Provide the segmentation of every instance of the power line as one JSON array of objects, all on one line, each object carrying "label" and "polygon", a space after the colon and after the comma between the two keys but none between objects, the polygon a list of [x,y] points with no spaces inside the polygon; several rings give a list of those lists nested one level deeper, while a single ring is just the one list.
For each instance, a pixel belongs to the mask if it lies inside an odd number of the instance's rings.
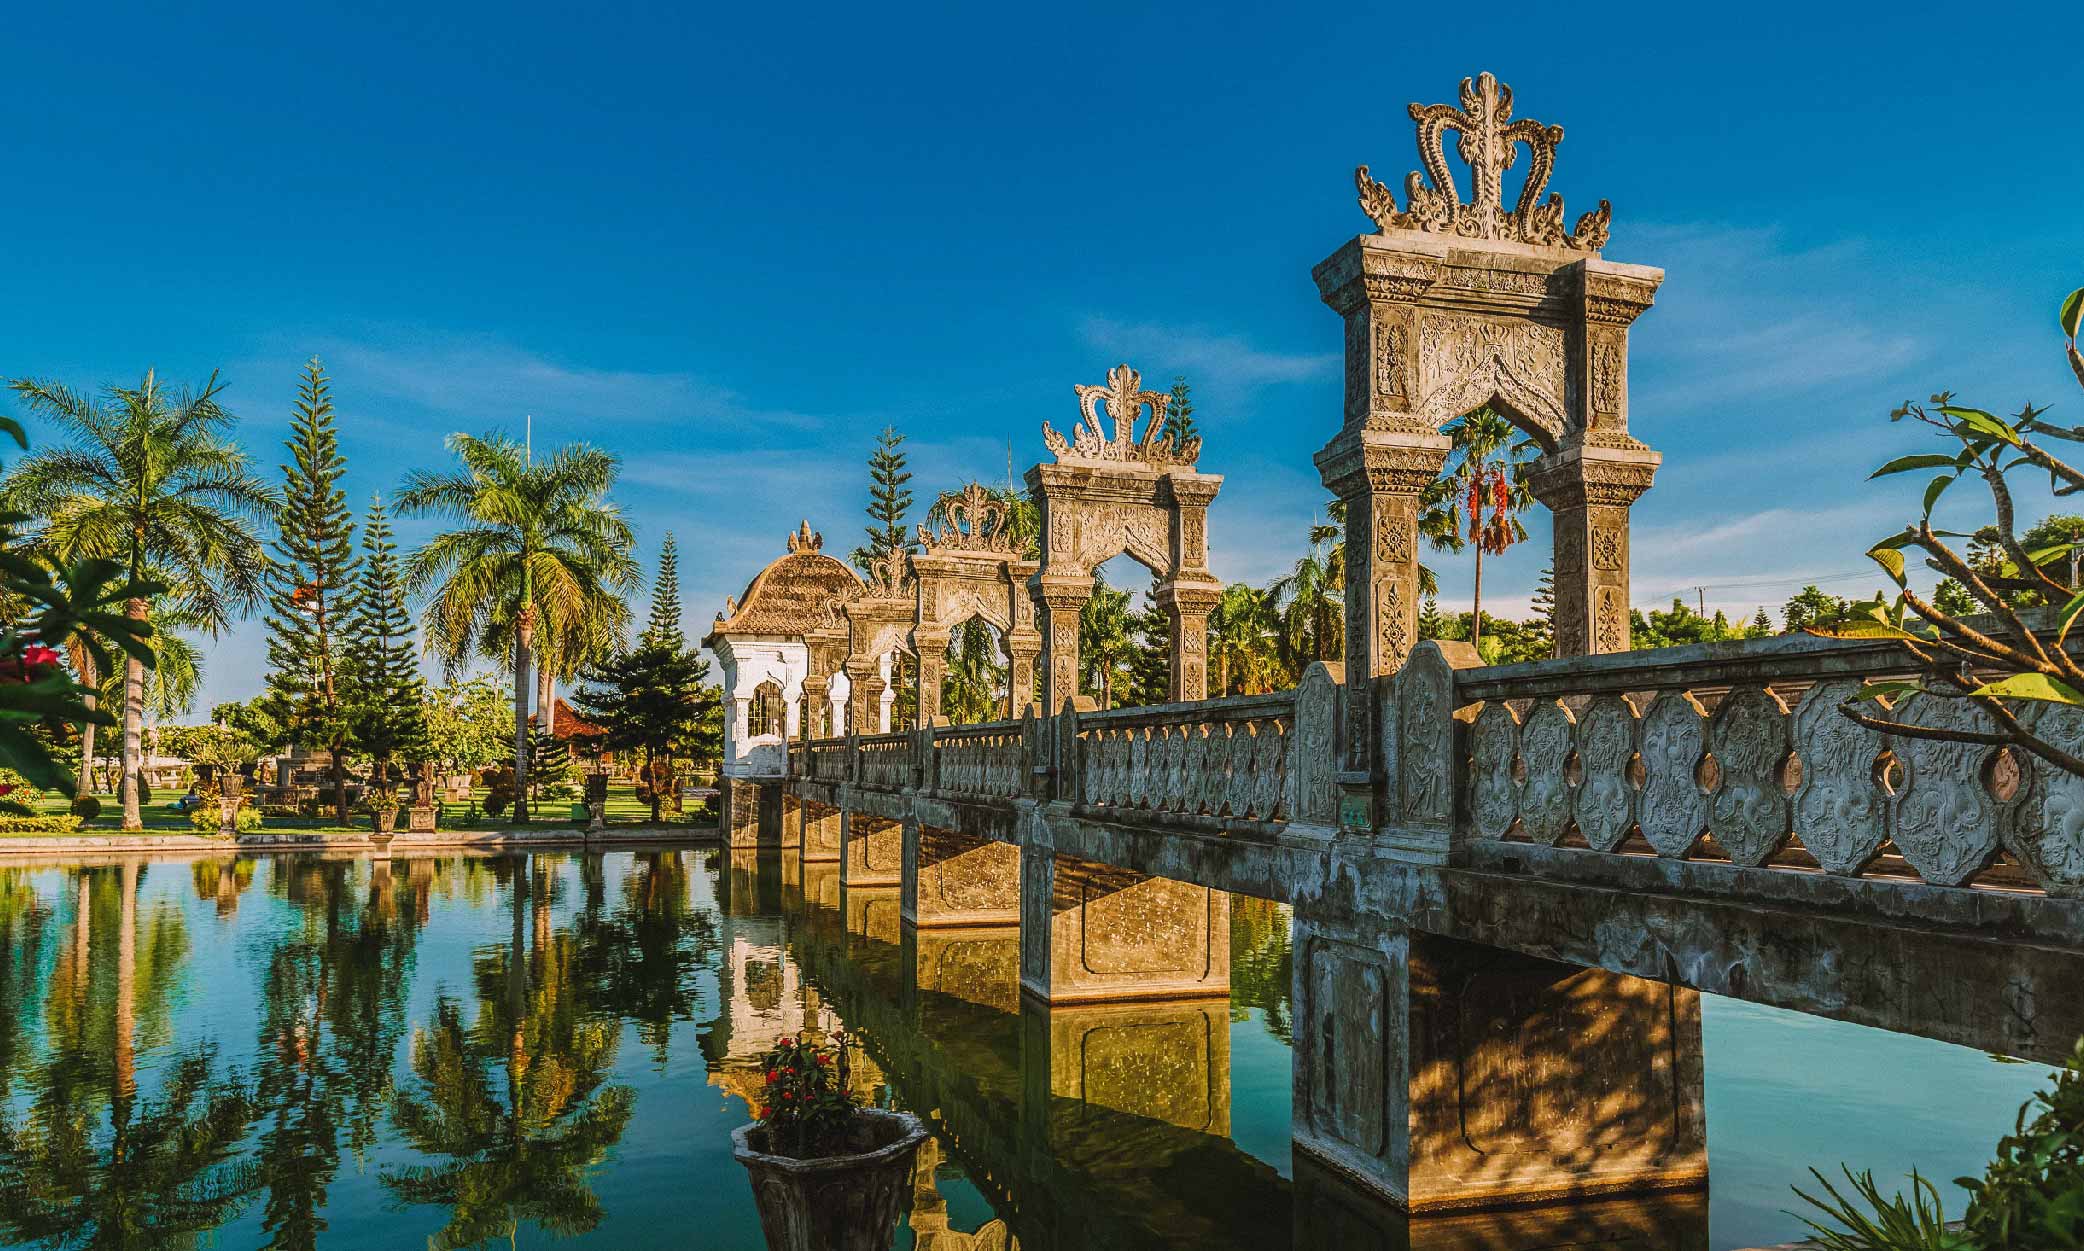
[{"label": "power line", "polygon": [[1820,575],[1796,575],[1785,577],[1743,580],[1710,584],[1691,584],[1671,588],[1650,596],[1637,595],[1637,599],[1650,599],[1660,602],[1673,598],[1682,598],[1686,590],[1695,590],[1698,599],[1704,601],[1706,590],[1715,590],[1719,592],[1764,588],[1788,587],[1797,589],[1809,585],[1821,585],[1838,582],[1871,579],[1881,575],[1879,569]]}]

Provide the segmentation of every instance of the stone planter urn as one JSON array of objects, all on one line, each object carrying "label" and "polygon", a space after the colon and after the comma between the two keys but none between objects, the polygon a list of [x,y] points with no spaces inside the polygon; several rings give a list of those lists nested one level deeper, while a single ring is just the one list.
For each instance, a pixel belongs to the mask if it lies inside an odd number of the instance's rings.
[{"label": "stone planter urn", "polygon": [[859,1154],[803,1159],[766,1153],[767,1131],[755,1122],[733,1130],[734,1157],[747,1168],[769,1251],[887,1251],[892,1246],[897,1219],[911,1189],[915,1156],[928,1134],[920,1119],[908,1113],[863,1107],[854,1113],[872,1147]]},{"label": "stone planter urn", "polygon": [[392,835],[395,831],[397,816],[397,808],[379,808],[372,811],[373,828],[376,834],[384,836]]}]

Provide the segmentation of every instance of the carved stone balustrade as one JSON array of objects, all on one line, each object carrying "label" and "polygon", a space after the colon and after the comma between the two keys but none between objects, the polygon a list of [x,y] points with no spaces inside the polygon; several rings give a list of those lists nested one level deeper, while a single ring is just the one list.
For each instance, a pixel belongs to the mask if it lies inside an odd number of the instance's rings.
[{"label": "carved stone balustrade", "polygon": [[858,764],[857,781],[861,786],[895,791],[911,788],[916,781],[914,737],[909,732],[858,736],[855,741]]},{"label": "carved stone balustrade", "polygon": [[966,798],[1013,799],[1026,793],[1029,753],[1027,736],[1030,726],[1027,721],[1004,721],[984,724],[935,728],[931,739],[931,776],[935,794]]},{"label": "carved stone balustrade", "polygon": [[[1905,657],[1893,644],[1857,645],[1797,636],[1460,671],[1455,674],[1456,718],[1466,726],[1460,838],[1581,848],[1589,852],[1728,862],[1742,868],[1916,880],[1935,886],[2039,890],[2053,896],[2084,896],[2084,781],[2018,749],[1889,735],[1858,725],[1839,710],[1869,680],[1903,674]],[[1923,725],[1993,732],[1986,714],[1968,702],[1917,694],[1896,710],[1866,704],[1874,714]],[[2084,713],[2047,704],[2030,714],[2039,732],[2062,746],[2084,745]]]},{"label": "carved stone balustrade", "polygon": [[1088,810],[1114,810],[1271,822],[1289,820],[1292,806],[1289,794],[1290,758],[1294,743],[1296,696],[1291,692],[1077,715],[1076,803]]}]

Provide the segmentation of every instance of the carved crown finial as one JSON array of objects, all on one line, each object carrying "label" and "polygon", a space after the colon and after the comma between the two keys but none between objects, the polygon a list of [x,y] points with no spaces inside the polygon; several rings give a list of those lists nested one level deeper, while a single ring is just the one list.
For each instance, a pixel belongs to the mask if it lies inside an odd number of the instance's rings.
[{"label": "carved crown finial", "polygon": [[[1125,363],[1109,370],[1106,386],[1075,384],[1083,420],[1074,426],[1073,438],[1067,442],[1046,420],[1043,425],[1044,443],[1058,458],[1146,463],[1155,466],[1177,465],[1190,466],[1198,459],[1201,443],[1197,436],[1178,441],[1167,429],[1167,411],[1171,397],[1165,392],[1141,390],[1141,374]],[[1145,407],[1151,411],[1142,439],[1136,438],[1135,427]],[[1099,412],[1104,405],[1110,423],[1103,423]]]},{"label": "carved crown finial", "polygon": [[942,494],[929,516],[935,525],[920,524],[916,535],[928,552],[957,551],[1012,553],[1013,537],[1007,525],[1009,514],[1008,506],[978,483],[972,482],[959,491]]},{"label": "carved crown finial", "polygon": [[[1570,233],[1563,230],[1564,208],[1560,194],[1540,200],[1554,166],[1556,148],[1563,139],[1563,128],[1512,117],[1513,93],[1488,72],[1460,82],[1460,106],[1410,104],[1424,176],[1413,171],[1406,180],[1406,207],[1400,211],[1393,191],[1370,176],[1368,165],[1358,165],[1354,176],[1361,206],[1382,232],[1409,230],[1453,234],[1467,238],[1498,239],[1596,254],[1609,241],[1611,205],[1603,199],[1595,211],[1581,215]],[[1531,165],[1516,205],[1508,210],[1503,203],[1502,175],[1515,163],[1521,141],[1530,149]],[[1457,154],[1470,171],[1473,202],[1463,203],[1446,158],[1443,139],[1449,130],[1455,131]]]},{"label": "carved crown finial", "polygon": [[872,555],[868,560],[867,592],[872,598],[887,599],[903,598],[909,594],[911,582],[908,553],[894,546],[879,555]]},{"label": "carved crown finial", "polygon": [[820,552],[822,547],[822,534],[812,531],[806,518],[801,523],[799,529],[788,536],[787,549],[790,554]]}]

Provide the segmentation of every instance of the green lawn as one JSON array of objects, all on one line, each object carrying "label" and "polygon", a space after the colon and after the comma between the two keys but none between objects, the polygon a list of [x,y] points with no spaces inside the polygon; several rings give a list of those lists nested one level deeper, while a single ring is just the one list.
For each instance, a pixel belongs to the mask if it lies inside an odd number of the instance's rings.
[{"label": "green lawn", "polygon": [[[471,801],[442,803],[441,829],[511,829],[512,820],[487,818],[482,810],[486,792],[480,787]],[[367,834],[372,827],[368,815],[359,813],[352,824],[344,827],[329,817],[316,819],[266,818],[262,831],[337,834]],[[612,826],[650,823],[649,805],[638,802],[633,784],[619,782],[610,784],[605,820]],[[154,793],[154,802],[144,808],[143,823],[147,832],[194,833],[187,815],[175,808],[179,796]],[[547,800],[535,808],[529,825],[549,827],[585,823],[584,806],[574,801]],[[120,800],[114,795],[96,794],[102,805],[101,816],[82,825],[80,833],[114,832],[120,828]],[[37,812],[58,815],[69,811],[69,800],[55,794],[46,794],[31,802]],[[713,825],[714,814],[692,810],[678,822],[669,810],[663,814],[663,824]],[[397,826],[402,832],[406,816],[401,810]],[[466,819],[475,811],[475,820]]]}]

